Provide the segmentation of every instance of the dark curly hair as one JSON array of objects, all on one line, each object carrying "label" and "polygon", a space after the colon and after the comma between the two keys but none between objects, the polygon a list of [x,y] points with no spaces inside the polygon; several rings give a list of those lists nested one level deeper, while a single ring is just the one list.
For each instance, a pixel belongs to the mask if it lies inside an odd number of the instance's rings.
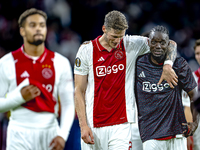
[{"label": "dark curly hair", "polygon": [[157,32],[155,31],[167,34],[169,37],[169,32],[167,28],[163,26],[158,25],[156,26],[152,29],[151,30],[149,34],[149,35],[153,32]]}]

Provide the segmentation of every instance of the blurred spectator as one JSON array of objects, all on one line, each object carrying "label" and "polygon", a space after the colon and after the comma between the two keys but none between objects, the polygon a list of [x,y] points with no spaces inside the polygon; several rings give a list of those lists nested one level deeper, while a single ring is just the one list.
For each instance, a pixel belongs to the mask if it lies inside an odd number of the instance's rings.
[{"label": "blurred spectator", "polygon": [[75,58],[77,51],[80,46],[81,42],[79,41],[81,41],[81,37],[76,33],[71,30],[70,30],[67,28],[65,28],[61,34],[60,37],[61,38],[60,41],[58,52],[67,57],[71,63],[72,65],[73,66]]}]

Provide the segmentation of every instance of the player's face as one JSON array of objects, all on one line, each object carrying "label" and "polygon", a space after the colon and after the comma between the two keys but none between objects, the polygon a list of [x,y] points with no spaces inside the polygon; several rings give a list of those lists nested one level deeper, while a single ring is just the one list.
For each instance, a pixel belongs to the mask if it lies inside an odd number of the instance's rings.
[{"label": "player's face", "polygon": [[150,34],[148,43],[149,43],[150,50],[153,58],[155,60],[159,63],[163,61],[165,57],[167,50],[167,49],[169,42],[169,38],[167,34],[159,32],[154,32]]},{"label": "player's face", "polygon": [[120,42],[123,38],[123,37],[125,34],[126,30],[115,30],[111,28],[112,29],[107,30],[107,28],[104,33],[105,33],[105,40],[109,46],[109,47],[114,48],[116,48]]},{"label": "player's face", "polygon": [[200,66],[200,46],[196,46],[195,51],[195,58]]},{"label": "player's face", "polygon": [[45,42],[47,32],[46,21],[44,17],[38,14],[33,14],[35,15],[32,15],[26,18],[25,24],[23,28],[22,35],[24,37],[24,41],[25,40],[29,43],[37,46]]}]

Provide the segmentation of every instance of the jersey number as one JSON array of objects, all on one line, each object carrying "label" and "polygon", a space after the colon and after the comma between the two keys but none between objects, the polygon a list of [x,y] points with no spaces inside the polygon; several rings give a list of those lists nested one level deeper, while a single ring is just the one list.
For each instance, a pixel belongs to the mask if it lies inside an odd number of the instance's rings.
[{"label": "jersey number", "polygon": [[52,90],[52,85],[50,84],[46,84],[48,85],[43,84],[42,86],[49,92],[53,91]]}]

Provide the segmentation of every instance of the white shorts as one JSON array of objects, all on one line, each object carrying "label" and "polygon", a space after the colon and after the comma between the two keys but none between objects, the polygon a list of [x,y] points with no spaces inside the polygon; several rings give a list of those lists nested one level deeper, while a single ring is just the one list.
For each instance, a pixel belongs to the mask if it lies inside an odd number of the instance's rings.
[{"label": "white shorts", "polygon": [[200,150],[200,120],[199,123],[198,127],[195,132],[193,136],[194,143],[194,147],[193,150]]},{"label": "white shorts", "polygon": [[131,123],[131,131],[132,129],[131,133],[132,131],[131,144],[131,149],[129,150],[143,150],[143,144],[141,140],[138,126],[138,123]]},{"label": "white shorts", "polygon": [[40,129],[30,128],[32,129],[17,126],[11,125],[9,125],[7,131],[7,150],[50,150],[49,146],[54,137],[56,137],[57,133],[57,127],[48,128]]},{"label": "white shorts", "polygon": [[84,150],[128,150],[130,149],[129,146],[131,139],[131,127],[130,123],[126,123],[117,125],[103,127],[97,128],[92,128],[94,139],[95,145],[87,144],[81,139],[81,149]]},{"label": "white shorts", "polygon": [[148,140],[143,143],[143,146],[144,150],[187,150],[187,139],[184,137],[180,137],[182,138],[175,138],[168,140]]}]

